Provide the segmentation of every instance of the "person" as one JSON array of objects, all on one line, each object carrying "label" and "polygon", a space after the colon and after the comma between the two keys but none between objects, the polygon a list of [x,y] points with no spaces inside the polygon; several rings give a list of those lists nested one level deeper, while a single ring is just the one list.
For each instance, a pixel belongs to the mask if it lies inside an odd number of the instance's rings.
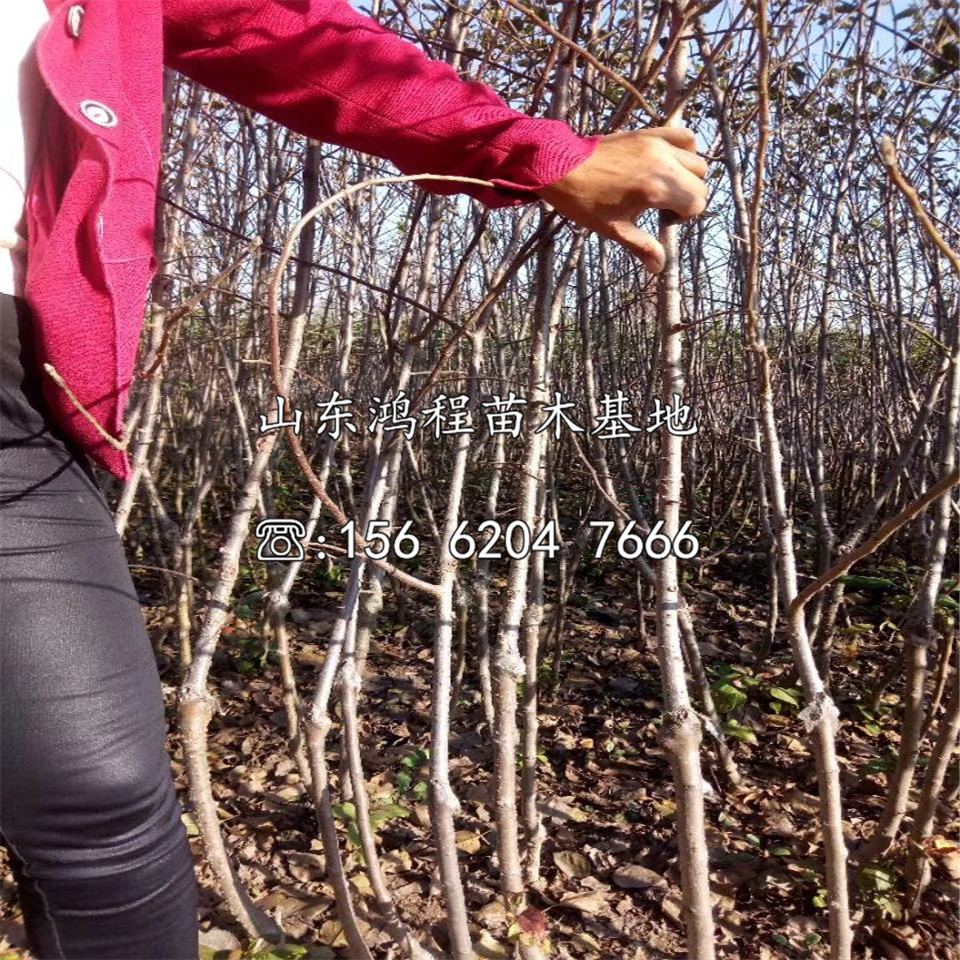
[{"label": "person", "polygon": [[645,209],[664,208],[688,219],[704,210],[706,166],[688,129],[657,129],[582,138],[560,121],[532,118],[511,109],[487,87],[461,77],[339,0],[18,0],[0,31],[0,683],[0,837],[12,862],[31,951],[40,958],[196,958],[198,949],[197,884],[164,745],[165,721],[158,674],[122,548],[90,464],[95,463],[124,480],[130,470],[127,455],[103,435],[120,436],[146,299],[157,264],[152,244],[161,144],[163,65],[310,137],[386,157],[405,173],[457,174],[491,181],[494,189],[430,182],[421,185],[437,193],[467,192],[492,208],[544,199],[561,214],[628,247],[654,273],[662,267],[663,250],[634,224]]}]

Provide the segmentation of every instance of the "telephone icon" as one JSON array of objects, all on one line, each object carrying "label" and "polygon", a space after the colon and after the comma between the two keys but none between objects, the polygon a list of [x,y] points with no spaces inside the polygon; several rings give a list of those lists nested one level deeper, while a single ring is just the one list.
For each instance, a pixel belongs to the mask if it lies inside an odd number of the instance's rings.
[{"label": "telephone icon", "polygon": [[306,536],[304,524],[296,520],[268,519],[260,522],[256,527],[255,534],[261,541],[258,547],[257,559],[262,561],[281,562],[301,561],[306,559],[302,542]]}]

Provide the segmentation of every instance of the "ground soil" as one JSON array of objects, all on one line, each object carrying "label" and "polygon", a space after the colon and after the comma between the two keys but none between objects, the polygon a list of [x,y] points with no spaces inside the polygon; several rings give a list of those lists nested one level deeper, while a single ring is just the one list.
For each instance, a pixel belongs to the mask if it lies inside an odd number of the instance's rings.
[{"label": "ground soil", "polygon": [[[641,636],[631,575],[607,570],[580,584],[569,605],[558,687],[543,686],[540,702],[540,802],[548,837],[543,848],[541,887],[531,890],[530,905],[543,912],[554,956],[619,960],[684,958],[672,784],[659,739],[659,673],[650,635]],[[741,732],[733,744],[744,782],[733,790],[708,769],[708,818],[719,957],[747,960],[790,960],[828,955],[815,766],[793,698],[799,694],[782,637],[765,653],[763,561],[718,563],[688,590],[714,684],[732,676],[746,698],[726,714]],[[311,948],[300,956],[346,957],[311,805],[287,749],[276,656],[264,657],[258,625],[253,617],[234,617],[224,635],[212,675],[222,711],[211,723],[209,752],[223,831],[242,880],[255,899],[283,923],[288,943]],[[415,929],[429,931],[435,948],[445,948],[444,911],[435,878],[424,782],[430,718],[431,620],[411,599],[402,611],[387,598],[365,678],[361,711],[365,766],[383,865],[402,917]],[[832,676],[842,719],[840,751],[849,840],[853,845],[868,834],[883,804],[886,780],[897,745],[900,679],[894,678],[873,710],[868,691],[899,656],[882,604],[853,599],[844,610]],[[458,821],[462,865],[479,957],[512,957],[508,918],[498,897],[491,774],[493,741],[483,719],[471,657],[454,721],[452,780],[464,810]],[[903,917],[899,848],[869,876],[855,876],[857,957],[957,959],[960,856],[944,842],[920,913]],[[298,598],[290,626],[300,691],[309,697],[337,606],[338,588],[329,583]],[[191,838],[201,889],[205,957],[267,956],[226,913],[198,835]],[[170,750],[188,827],[194,834],[176,725],[175,626],[165,607],[145,605],[169,708]],[[376,957],[394,956],[372,913],[373,898],[343,819],[342,846]],[[3,861],[0,958],[28,956],[7,862]],[[958,811],[943,805],[936,831],[956,841]]]}]

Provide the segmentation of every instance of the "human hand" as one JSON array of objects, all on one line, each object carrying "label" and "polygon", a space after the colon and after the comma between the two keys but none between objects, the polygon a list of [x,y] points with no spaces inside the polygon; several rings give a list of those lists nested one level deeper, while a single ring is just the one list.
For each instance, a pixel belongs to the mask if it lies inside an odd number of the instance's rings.
[{"label": "human hand", "polygon": [[665,258],[663,247],[656,238],[636,227],[634,220],[643,212],[652,208],[674,211],[681,219],[689,219],[702,213],[706,205],[706,161],[696,153],[696,137],[690,129],[677,127],[657,127],[631,132],[621,132],[604,136],[590,156],[559,181],[538,191],[539,196],[565,217],[622,245],[641,259],[648,270],[657,274],[663,269]]}]

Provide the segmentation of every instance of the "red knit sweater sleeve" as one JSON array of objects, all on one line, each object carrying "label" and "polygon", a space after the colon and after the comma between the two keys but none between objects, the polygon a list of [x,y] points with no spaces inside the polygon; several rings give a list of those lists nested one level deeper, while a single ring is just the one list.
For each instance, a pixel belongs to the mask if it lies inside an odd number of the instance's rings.
[{"label": "red knit sweater sleeve", "polygon": [[492,207],[507,206],[534,199],[533,191],[561,178],[591,154],[599,137],[578,137],[564,122],[532,118],[511,109],[486,85],[462,80],[449,65],[430,60],[419,49],[358,12],[342,0],[163,0],[165,63],[196,81],[310,138],[353,148],[391,160],[403,173],[433,173],[474,177],[495,182],[505,192],[454,184],[421,184],[435,193],[466,192]]}]

